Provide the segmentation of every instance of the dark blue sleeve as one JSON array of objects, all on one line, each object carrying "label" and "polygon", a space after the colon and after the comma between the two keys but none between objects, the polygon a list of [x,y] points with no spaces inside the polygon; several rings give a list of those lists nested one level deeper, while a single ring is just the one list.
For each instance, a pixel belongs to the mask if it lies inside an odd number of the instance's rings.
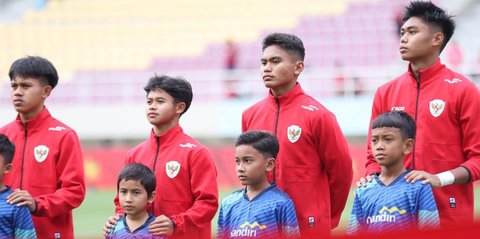
[{"label": "dark blue sleeve", "polygon": [[417,202],[418,208],[418,225],[419,229],[434,229],[440,227],[440,221],[438,211],[436,204],[430,184],[420,186],[418,198]]},{"label": "dark blue sleeve", "polygon": [[14,217],[14,238],[19,239],[28,239],[37,238],[31,215],[29,208],[25,206],[19,207],[15,206]]},{"label": "dark blue sleeve", "polygon": [[278,210],[278,214],[279,214],[277,218],[279,219],[278,223],[282,228],[281,227],[282,238],[300,238],[300,234],[299,230],[298,221],[296,216],[295,209],[293,203],[291,199],[288,200],[284,202],[286,203],[281,204]]}]

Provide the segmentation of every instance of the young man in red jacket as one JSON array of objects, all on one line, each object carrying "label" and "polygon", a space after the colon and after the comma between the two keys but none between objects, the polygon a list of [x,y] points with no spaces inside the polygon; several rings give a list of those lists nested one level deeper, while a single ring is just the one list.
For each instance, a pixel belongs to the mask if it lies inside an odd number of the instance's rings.
[{"label": "young man in red jacket", "polygon": [[329,235],[331,229],[337,226],[348,196],[353,174],[351,158],[346,140],[336,120],[335,116],[322,105],[303,91],[297,79],[304,68],[304,59],[305,51],[302,41],[294,35],[279,33],[274,33],[266,37],[263,41],[263,55],[261,59],[261,72],[264,84],[269,90],[268,96],[243,112],[242,119],[242,131],[255,130],[267,130],[276,135],[280,143],[280,149],[276,162],[275,170],[270,176],[270,181],[276,183],[278,187],[286,192],[294,202],[302,238],[312,238],[321,235]]},{"label": "young man in red jacket", "polygon": [[15,61],[10,68],[9,75],[11,82],[11,94],[14,108],[18,113],[17,119],[0,129],[0,133],[7,135],[14,143],[16,148],[11,172],[4,177],[5,184],[16,190],[7,199],[8,203],[28,206],[31,212],[38,238],[74,238],[72,210],[81,204],[85,196],[85,189],[82,151],[77,134],[74,130],[51,116],[44,103],[58,82],[58,75],[54,66],[46,59],[39,57],[29,56]]},{"label": "young man in red jacket", "polygon": [[[133,148],[128,152],[125,164],[134,163],[143,163],[154,171],[157,180],[156,195],[151,210],[156,219],[149,225],[149,230],[153,235],[164,236],[178,239],[211,238],[211,222],[218,208],[218,189],[216,179],[216,170],[212,156],[206,148],[198,142],[184,133],[179,124],[179,119],[190,107],[193,95],[191,86],[185,79],[166,76],[156,76],[150,79],[145,89],[147,93],[146,117],[153,127],[150,133],[150,138]],[[104,228],[104,233],[108,232],[116,222],[110,217]],[[115,201],[117,215],[123,212],[116,196]]]},{"label": "young man in red jacket", "polygon": [[[406,73],[378,88],[374,98],[371,119],[375,119],[380,114],[389,111],[405,111],[415,119],[417,126],[417,139],[412,153],[405,158],[405,168],[415,169],[406,176],[407,181],[415,182],[421,179],[435,187],[433,191],[439,212],[441,225],[472,223],[473,219],[474,209],[473,181],[478,180],[480,175],[480,93],[474,84],[463,76],[447,68],[440,62],[439,55],[453,34],[455,25],[452,19],[444,11],[430,2],[412,2],[406,9],[403,17],[404,23],[401,29],[400,52],[402,59],[410,63]],[[380,166],[375,161],[369,144],[368,149],[367,175],[375,174],[380,172]],[[369,139],[372,137],[369,130]]]}]

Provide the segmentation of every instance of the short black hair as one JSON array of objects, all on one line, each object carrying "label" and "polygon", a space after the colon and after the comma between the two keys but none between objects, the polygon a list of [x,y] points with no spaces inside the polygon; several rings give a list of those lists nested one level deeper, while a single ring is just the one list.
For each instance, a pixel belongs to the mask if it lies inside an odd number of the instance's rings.
[{"label": "short black hair", "polygon": [[7,136],[2,134],[0,134],[0,155],[3,156],[4,160],[4,165],[10,164],[12,161],[14,154],[15,150],[15,146],[13,142],[11,142]]},{"label": "short black hair", "polygon": [[440,49],[440,53],[444,49],[446,45],[453,35],[455,28],[455,23],[452,15],[448,15],[445,10],[441,9],[431,2],[417,1],[412,1],[405,9],[403,17],[404,22],[413,17],[418,17],[422,19],[426,23],[440,28],[445,37]]},{"label": "short black hair", "polygon": [[373,120],[371,128],[373,129],[385,127],[391,127],[400,129],[403,139],[415,139],[416,129],[416,125],[412,117],[408,113],[401,111],[390,111],[392,112],[383,113]]},{"label": "short black hair", "polygon": [[243,145],[250,145],[261,153],[267,158],[271,157],[272,158],[276,158],[278,154],[279,150],[279,143],[277,137],[265,131],[257,130],[253,130],[251,131],[247,131],[243,133],[237,138],[236,143],[236,147]]},{"label": "short black hair", "polygon": [[268,47],[273,45],[277,46],[291,54],[295,55],[295,57],[299,60],[304,61],[305,55],[305,49],[302,40],[296,36],[292,34],[280,33],[272,33],[263,39],[262,47],[262,51],[263,51]]},{"label": "short black hair", "polygon": [[142,164],[138,163],[133,163],[125,166],[120,173],[118,177],[117,186],[117,192],[119,189],[119,185],[122,180],[128,181],[131,180],[139,181],[140,183],[145,189],[149,197],[151,197],[153,192],[156,187],[156,180],[154,172],[148,167]]},{"label": "short black hair", "polygon": [[156,76],[150,78],[147,84],[144,89],[148,95],[151,91],[160,90],[164,91],[174,98],[174,102],[177,103],[183,102],[187,105],[181,115],[185,113],[189,108],[191,104],[193,96],[192,88],[189,82],[182,77],[172,77],[164,75],[160,76]]},{"label": "short black hair", "polygon": [[44,58],[39,56],[29,56],[22,58],[18,59],[12,63],[9,72],[9,76],[11,81],[18,76],[25,78],[32,78],[45,80],[53,89],[57,84],[59,79],[56,68],[54,66],[51,62]]}]

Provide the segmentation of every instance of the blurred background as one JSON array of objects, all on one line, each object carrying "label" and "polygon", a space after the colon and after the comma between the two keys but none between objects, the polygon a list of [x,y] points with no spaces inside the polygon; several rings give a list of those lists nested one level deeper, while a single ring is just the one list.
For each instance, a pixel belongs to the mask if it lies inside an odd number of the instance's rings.
[{"label": "blurred background", "polygon": [[[234,168],[234,139],[241,133],[241,112],[268,93],[260,78],[261,39],[271,32],[285,32],[295,34],[303,40],[306,49],[305,70],[299,78],[303,89],[335,113],[341,127],[349,142],[355,171],[354,181],[362,175],[365,161],[366,137],[374,91],[381,84],[406,71],[407,65],[398,55],[399,35],[399,22],[406,0],[175,0],[0,0],[0,126],[10,122],[17,115],[10,104],[8,71],[12,61],[27,55],[39,55],[47,58],[56,66],[60,76],[60,82],[45,104],[53,115],[76,130],[84,148],[85,173],[88,187],[87,196],[82,206],[74,210],[76,237],[81,238],[100,238],[105,219],[114,213],[113,201],[117,175],[122,167],[125,154],[128,149],[148,137],[151,128],[145,117],[145,93],[142,88],[151,76],[165,74],[185,77],[193,86],[194,98],[191,108],[180,120],[186,133],[198,139],[210,149],[215,158],[222,197],[240,186],[236,180]],[[456,16],[457,30],[441,56],[442,62],[465,75],[480,85],[480,0],[438,0],[434,2]],[[351,208],[352,194],[336,233],[343,234]],[[476,217],[480,219],[480,210],[476,209]]]}]

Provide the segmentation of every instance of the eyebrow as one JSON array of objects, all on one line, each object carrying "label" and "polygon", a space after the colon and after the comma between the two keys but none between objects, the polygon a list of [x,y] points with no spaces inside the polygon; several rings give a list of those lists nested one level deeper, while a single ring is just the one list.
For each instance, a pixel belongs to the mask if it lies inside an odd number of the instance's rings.
[{"label": "eyebrow", "polygon": [[403,30],[416,30],[419,28],[416,26],[409,26],[405,28],[400,29]]},{"label": "eyebrow", "polygon": [[261,60],[264,61],[264,60],[267,61],[275,60],[280,59],[278,60],[284,59],[282,57],[278,56],[272,56],[274,57],[266,58],[262,57]]}]

